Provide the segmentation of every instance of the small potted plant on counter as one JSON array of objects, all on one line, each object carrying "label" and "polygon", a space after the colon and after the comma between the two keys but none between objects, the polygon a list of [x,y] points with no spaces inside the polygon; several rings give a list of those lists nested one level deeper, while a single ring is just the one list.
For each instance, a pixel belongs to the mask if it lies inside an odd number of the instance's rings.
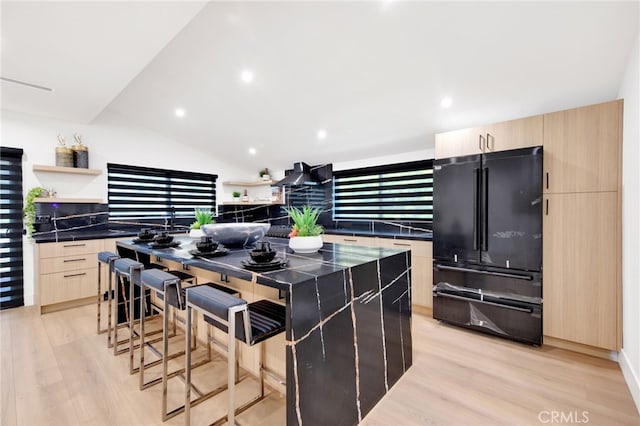
[{"label": "small potted plant on counter", "polygon": [[200,227],[207,224],[216,223],[213,219],[213,215],[211,211],[207,209],[201,209],[197,208],[193,210],[196,220],[190,227],[191,229],[189,235],[193,238],[201,238],[204,234]]},{"label": "small potted plant on counter", "polygon": [[237,191],[234,191],[232,194],[234,203],[235,202],[239,202],[240,200],[241,193]]},{"label": "small potted plant on counter", "polygon": [[300,209],[293,207],[284,209],[294,223],[290,235],[289,246],[294,252],[301,253],[312,253],[316,252],[321,248],[323,244],[321,236],[324,230],[322,226],[316,223],[322,210],[309,206],[304,206]]}]

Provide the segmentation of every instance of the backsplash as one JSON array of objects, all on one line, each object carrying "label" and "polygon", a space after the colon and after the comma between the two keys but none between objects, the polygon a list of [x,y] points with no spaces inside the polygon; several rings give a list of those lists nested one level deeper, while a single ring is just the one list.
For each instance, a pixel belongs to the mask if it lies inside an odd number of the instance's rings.
[{"label": "backsplash", "polygon": [[42,233],[54,231],[90,229],[93,230],[104,230],[108,228],[108,205],[99,203],[39,203],[35,203],[36,215],[36,219],[34,226],[36,233]]},{"label": "backsplash", "polygon": [[354,221],[344,220],[334,221],[332,217],[332,184],[329,182],[322,185],[291,187],[286,187],[286,198],[287,204],[283,206],[275,205],[252,206],[230,205],[220,205],[219,210],[218,222],[241,222],[245,221],[258,222],[267,222],[273,225],[291,225],[284,207],[301,207],[305,205],[321,208],[322,212],[318,222],[327,229],[335,229],[352,231],[356,232],[361,231],[375,233],[412,234],[418,233],[431,232],[432,227],[430,222],[377,220]]}]

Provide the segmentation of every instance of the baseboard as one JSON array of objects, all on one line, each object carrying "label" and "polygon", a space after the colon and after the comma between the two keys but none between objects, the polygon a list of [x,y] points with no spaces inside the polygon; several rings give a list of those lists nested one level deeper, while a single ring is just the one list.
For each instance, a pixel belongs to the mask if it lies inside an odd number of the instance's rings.
[{"label": "baseboard", "polygon": [[42,314],[73,308],[90,304],[96,304],[96,296],[90,296],[85,298],[64,302],[42,306],[40,308]]},{"label": "baseboard", "polygon": [[636,406],[636,407],[640,414],[640,382],[638,374],[635,370],[628,357],[624,349],[620,350],[619,364],[626,382]]},{"label": "baseboard", "polygon": [[557,348],[569,350],[575,352],[613,361],[618,361],[618,356],[617,352],[605,349],[582,344],[548,336],[543,336],[543,345],[548,346],[552,346]]}]

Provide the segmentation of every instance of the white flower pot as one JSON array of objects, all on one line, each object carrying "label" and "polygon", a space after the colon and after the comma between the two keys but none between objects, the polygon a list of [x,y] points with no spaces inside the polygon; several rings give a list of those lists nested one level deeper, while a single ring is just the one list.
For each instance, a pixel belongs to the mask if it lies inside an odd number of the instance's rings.
[{"label": "white flower pot", "polygon": [[298,236],[294,237],[291,237],[289,241],[289,246],[294,252],[299,253],[315,253],[323,246],[323,242],[321,236],[307,236],[303,237]]},{"label": "white flower pot", "polygon": [[191,238],[198,239],[203,236],[205,235],[203,231],[199,229],[191,229],[189,233],[189,235]]}]

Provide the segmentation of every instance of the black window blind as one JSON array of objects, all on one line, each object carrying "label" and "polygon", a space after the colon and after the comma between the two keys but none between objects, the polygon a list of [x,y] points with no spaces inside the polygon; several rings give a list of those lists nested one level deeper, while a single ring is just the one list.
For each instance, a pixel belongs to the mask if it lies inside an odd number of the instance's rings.
[{"label": "black window blind", "polygon": [[22,242],[23,220],[22,161],[23,149],[1,147],[0,156],[0,255],[0,309],[4,309],[22,306],[24,305],[23,253]]},{"label": "black window blind", "polygon": [[217,175],[211,174],[152,168],[108,163],[108,192],[109,214],[110,220],[123,221],[131,221],[144,220],[154,223],[170,218],[173,210],[176,219],[185,218],[192,220],[194,208],[205,208],[216,212],[216,185]]},{"label": "black window blind", "polygon": [[333,189],[333,220],[379,220],[432,222],[433,184],[432,160],[419,161],[347,170],[334,172]]}]

